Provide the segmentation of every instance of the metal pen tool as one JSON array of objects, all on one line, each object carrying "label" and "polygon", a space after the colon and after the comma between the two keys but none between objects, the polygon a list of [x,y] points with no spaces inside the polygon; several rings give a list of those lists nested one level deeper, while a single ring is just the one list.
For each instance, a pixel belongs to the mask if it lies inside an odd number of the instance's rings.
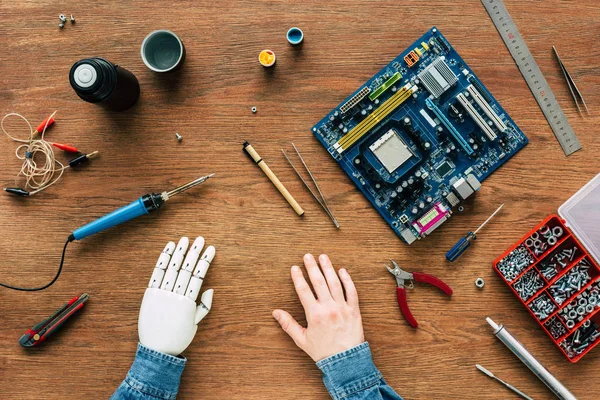
[{"label": "metal pen tool", "polygon": [[291,160],[283,149],[281,150],[285,158],[295,172],[298,176],[304,185],[330,218],[334,224],[336,228],[339,228],[340,226],[337,220],[330,209],[326,200],[316,180],[313,175],[296,146],[292,142],[292,145],[298,157],[302,163],[320,196],[320,199],[302,176]]},{"label": "metal pen tool", "polygon": [[494,335],[520,359],[548,388],[554,393],[556,397],[562,400],[577,400],[577,398],[540,363],[517,339],[513,337],[503,325],[498,325],[488,317],[486,319],[489,324],[494,330]]},{"label": "metal pen tool", "polygon": [[482,366],[478,364],[476,364],[476,368],[478,369],[489,377],[496,380],[523,398],[527,400],[534,400],[513,386],[504,381],[497,377],[491,372]]}]

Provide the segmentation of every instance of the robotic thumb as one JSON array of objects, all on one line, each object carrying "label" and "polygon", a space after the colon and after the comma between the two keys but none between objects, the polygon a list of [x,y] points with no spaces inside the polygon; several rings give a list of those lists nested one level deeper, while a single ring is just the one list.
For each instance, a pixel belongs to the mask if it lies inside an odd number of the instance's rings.
[{"label": "robotic thumb", "polygon": [[214,290],[212,289],[208,289],[202,294],[201,298],[200,303],[197,307],[195,317],[195,323],[198,324],[209,312],[211,308]]}]

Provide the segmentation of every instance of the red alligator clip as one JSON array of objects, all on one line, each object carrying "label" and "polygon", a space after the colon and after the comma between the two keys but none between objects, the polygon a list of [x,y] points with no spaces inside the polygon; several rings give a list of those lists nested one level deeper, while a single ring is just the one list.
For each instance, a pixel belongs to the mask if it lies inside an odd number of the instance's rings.
[{"label": "red alligator clip", "polygon": [[408,306],[405,287],[405,281],[409,279],[410,283],[407,287],[410,289],[414,289],[414,282],[423,282],[437,287],[449,296],[453,293],[452,289],[445,283],[439,279],[431,275],[417,272],[410,273],[403,270],[400,267],[394,260],[390,260],[394,267],[393,269],[386,265],[386,267],[391,274],[395,276],[397,284],[396,292],[397,294],[397,299],[401,312],[409,324],[414,328],[418,328],[418,323],[412,314]]}]

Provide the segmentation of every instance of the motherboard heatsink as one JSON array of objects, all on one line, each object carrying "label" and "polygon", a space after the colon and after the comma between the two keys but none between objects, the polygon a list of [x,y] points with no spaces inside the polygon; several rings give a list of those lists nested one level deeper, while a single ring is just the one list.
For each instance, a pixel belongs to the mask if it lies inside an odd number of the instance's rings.
[{"label": "motherboard heatsink", "polygon": [[402,240],[409,244],[430,234],[451,217],[453,208],[479,190],[482,181],[527,144],[528,140],[522,132],[438,30],[434,27],[374,76],[312,128],[313,133]]}]

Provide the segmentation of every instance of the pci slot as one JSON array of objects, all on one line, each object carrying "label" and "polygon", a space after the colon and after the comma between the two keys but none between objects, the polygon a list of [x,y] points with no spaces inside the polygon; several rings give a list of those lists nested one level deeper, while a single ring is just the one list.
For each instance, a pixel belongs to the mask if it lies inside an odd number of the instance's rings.
[{"label": "pci slot", "polygon": [[462,93],[457,94],[457,98],[461,104],[465,109],[471,117],[481,129],[488,137],[492,141],[498,138],[496,134],[487,123],[483,117],[482,117],[468,100]]},{"label": "pci slot", "polygon": [[483,97],[477,89],[473,85],[469,85],[467,88],[468,91],[479,106],[485,113],[493,122],[499,130],[501,132],[506,132],[507,127],[504,123],[491,107],[487,101]]},{"label": "pci slot", "polygon": [[359,140],[367,133],[386,118],[386,117],[416,92],[418,88],[409,84],[404,86],[382,104],[336,143],[334,147],[340,154],[349,148]]},{"label": "pci slot", "polygon": [[451,123],[439,108],[432,102],[431,98],[427,98],[426,103],[427,107],[433,111],[436,116],[441,122],[450,132],[454,138],[462,148],[468,155],[473,155],[474,151],[467,141],[465,140]]},{"label": "pci slot", "polygon": [[356,94],[340,107],[340,110],[342,114],[343,114],[350,110],[369,94],[372,90],[367,86],[366,86],[356,93]]}]

